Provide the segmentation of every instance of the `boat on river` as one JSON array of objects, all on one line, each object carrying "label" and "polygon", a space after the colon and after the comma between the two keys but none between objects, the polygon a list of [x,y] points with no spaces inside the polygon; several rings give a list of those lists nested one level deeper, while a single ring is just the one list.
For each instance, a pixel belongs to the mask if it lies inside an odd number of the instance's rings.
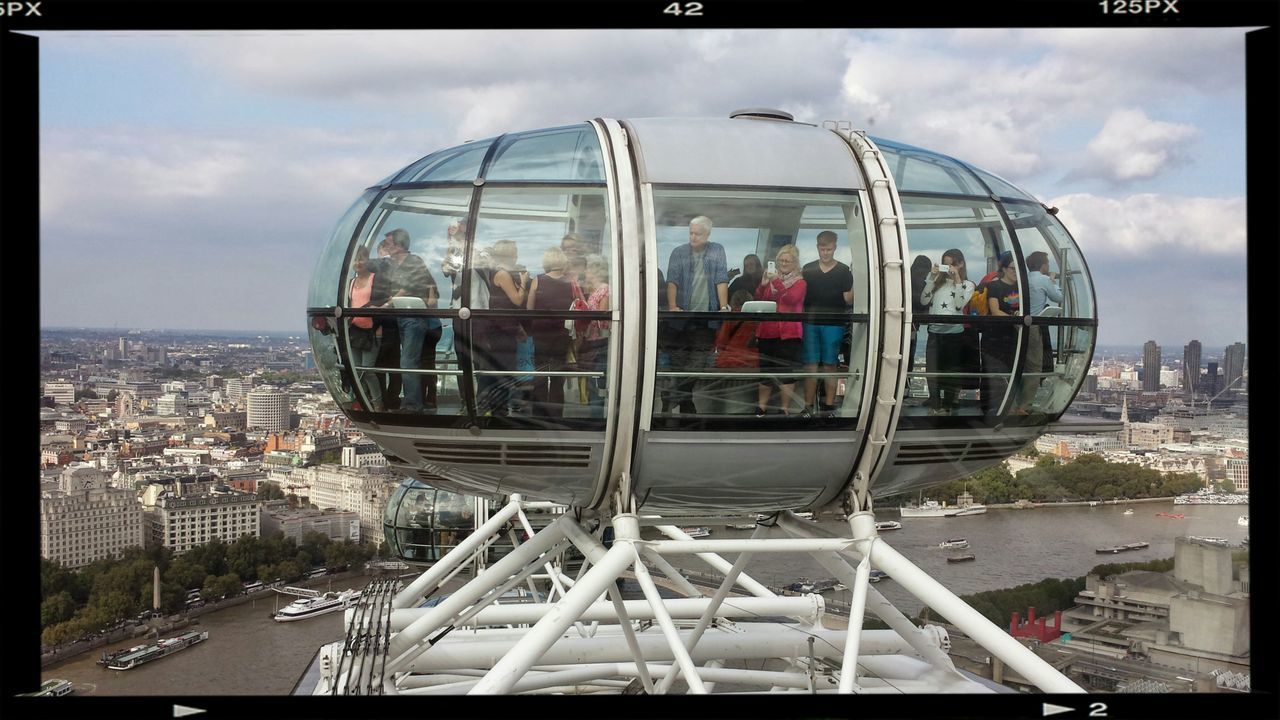
[{"label": "boat on river", "polygon": [[1122,552],[1144,549],[1149,547],[1149,543],[1143,542],[1133,542],[1121,545],[1106,547],[1096,548],[1095,552],[1101,554],[1116,554]]},{"label": "boat on river", "polygon": [[301,620],[345,609],[355,604],[360,598],[360,591],[353,589],[336,592],[332,591],[310,597],[304,597],[290,603],[272,615],[273,619],[278,622],[285,622]]},{"label": "boat on river", "polygon": [[1127,508],[1122,514],[1125,516],[1131,516],[1135,514],[1133,509],[1131,508]]},{"label": "boat on river", "polygon": [[160,640],[154,644],[137,646],[110,654],[104,653],[98,663],[111,670],[128,670],[138,666],[167,656],[188,648],[207,639],[209,632],[192,630],[173,637]]},{"label": "boat on river", "polygon": [[1226,505],[1247,505],[1249,501],[1248,494],[1214,492],[1208,489],[1203,488],[1195,492],[1175,496],[1174,504],[1203,504]]},{"label": "boat on river", "polygon": [[1158,517],[1163,517],[1173,519],[1185,519],[1185,515],[1180,513],[1158,512],[1154,514]]},{"label": "boat on river", "polygon": [[902,524],[897,521],[879,521],[874,524],[877,531],[887,531],[902,529]]},{"label": "boat on river", "polygon": [[957,549],[968,548],[969,546],[967,539],[961,538],[953,538],[942,541],[938,545],[939,548],[950,549]]},{"label": "boat on river", "polygon": [[1237,524],[1244,527],[1249,527],[1249,515],[1243,515],[1238,517]]},{"label": "boat on river", "polygon": [[957,563],[961,562],[972,561],[976,559],[975,555],[969,553],[965,553],[967,554],[953,555],[946,558],[947,562],[952,563]]},{"label": "boat on river", "polygon": [[31,696],[35,697],[52,696],[63,696],[71,693],[74,687],[70,680],[54,678],[44,681],[36,691],[29,693],[22,694],[22,696]]},{"label": "boat on river", "polygon": [[709,528],[704,526],[698,527],[681,527],[680,530],[694,539],[706,538],[710,536],[711,532]]},{"label": "boat on river", "polygon": [[904,518],[921,518],[954,517],[982,514],[986,513],[987,509],[985,505],[973,503],[973,496],[966,491],[958,495],[956,505],[950,505],[933,500],[925,501],[918,504],[899,507],[900,516]]}]

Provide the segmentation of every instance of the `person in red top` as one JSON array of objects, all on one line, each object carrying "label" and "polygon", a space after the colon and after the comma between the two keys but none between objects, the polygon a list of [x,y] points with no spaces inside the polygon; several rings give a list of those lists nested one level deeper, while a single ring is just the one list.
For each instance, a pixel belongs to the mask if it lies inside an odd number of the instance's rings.
[{"label": "person in red top", "polygon": [[[793,244],[779,248],[774,263],[776,268],[773,272],[766,271],[755,293],[755,299],[775,302],[778,313],[803,313],[807,286],[800,271],[798,250]],[[762,373],[771,370],[779,372],[798,372],[802,366],[802,354],[803,322],[797,321],[762,321],[757,332],[760,368]],[[764,416],[769,408],[774,388],[779,390],[782,413],[788,415],[796,400],[794,378],[772,378],[767,382],[761,382],[758,387],[756,416]]]},{"label": "person in red top", "polygon": [[[715,367],[720,372],[755,373],[758,367],[758,350],[756,346],[756,322],[747,320],[727,320],[721,324],[715,339]],[[707,388],[709,397],[714,401],[712,414],[748,414],[756,400],[756,381],[749,379],[722,378]],[[741,312],[744,303],[752,299],[752,293],[740,288],[730,296],[730,303],[732,312]]]}]

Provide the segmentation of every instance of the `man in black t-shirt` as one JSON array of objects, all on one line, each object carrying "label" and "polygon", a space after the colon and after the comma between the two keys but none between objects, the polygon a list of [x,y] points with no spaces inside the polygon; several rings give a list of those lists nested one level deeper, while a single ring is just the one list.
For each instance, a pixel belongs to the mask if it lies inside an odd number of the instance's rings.
[{"label": "man in black t-shirt", "polygon": [[[853,277],[849,266],[834,259],[838,235],[831,231],[823,231],[817,235],[818,260],[808,263],[801,272],[806,285],[805,312],[846,313],[853,302]],[[805,372],[815,372],[820,368],[823,373],[833,373],[837,370],[839,350],[848,324],[847,320],[825,319],[804,324],[803,359]],[[822,414],[833,414],[838,379],[834,376],[824,378],[824,398],[818,409]],[[817,378],[805,378],[805,399],[806,413],[812,407],[816,396]]]}]

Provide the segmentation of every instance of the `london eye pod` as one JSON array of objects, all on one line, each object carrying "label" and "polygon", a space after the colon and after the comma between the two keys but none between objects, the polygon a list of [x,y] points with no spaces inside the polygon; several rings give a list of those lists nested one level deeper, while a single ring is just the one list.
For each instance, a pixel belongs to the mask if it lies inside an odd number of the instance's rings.
[{"label": "london eye pod", "polygon": [[[587,509],[603,506],[625,475],[639,509],[667,515],[761,512],[821,506],[899,493],[949,481],[1001,461],[1056,424],[1082,382],[1092,355],[1097,321],[1093,291],[1083,256],[1050,207],[991,173],[942,154],[862,134],[836,122],[814,127],[777,110],[743,110],[727,118],[596,119],[580,124],[501,135],[434,152],[368,189],[343,217],[320,257],[309,292],[310,335],[318,365],[341,408],[412,481],[455,492],[494,497],[515,493]],[[757,301],[736,311],[719,309],[748,273],[749,254],[766,265],[784,245],[798,248],[802,265],[817,258],[815,238],[825,231],[837,236],[835,257],[852,271],[852,305],[760,315]],[[1034,313],[1025,300],[1009,317],[974,313],[971,307],[920,306],[919,264],[941,266],[946,252],[973,284],[999,270],[1001,255],[1012,253],[1021,297],[1028,297],[1027,257],[1046,258],[1060,300]],[[750,333],[766,321],[829,325],[843,334],[836,362],[782,366],[754,347],[756,368],[728,362],[734,340],[716,337],[724,325]],[[666,278],[688,285],[689,227],[694,218],[709,218],[712,283],[696,308],[670,309]],[[392,230],[401,230],[430,277],[393,299],[385,285],[394,275],[379,249]],[[594,310],[571,309],[554,277],[545,277],[533,301],[494,288],[497,274],[512,287],[543,274],[547,259],[586,296],[607,284],[606,301]],[[353,265],[366,250],[375,268],[372,293],[353,293]],[[767,413],[758,416],[760,388],[787,384],[794,393],[771,392]],[[374,351],[368,348],[369,324],[378,334]]]},{"label": "london eye pod", "polygon": [[[346,617],[346,640],[322,647],[317,694],[447,694],[713,691],[716,683],[805,692],[991,692],[951,664],[946,630],[913,624],[870,584],[871,568],[881,570],[1037,687],[1048,692],[1081,692],[1078,686],[961,601],[877,536],[872,498],[949,481],[1000,461],[1055,425],[1082,382],[1095,344],[1096,308],[1084,259],[1051,208],[990,173],[938,153],[867,136],[841,123],[807,125],[778,110],[746,110],[721,119],[605,119],[478,140],[430,154],[367,190],[349,209],[321,254],[309,291],[309,331],[318,368],[343,412],[381,446],[392,468],[408,476],[386,506],[385,537],[397,556],[431,565],[407,586],[376,579]],[[832,629],[824,600],[765,586],[745,572],[753,555],[802,552],[851,590],[843,628]],[[1027,298],[1029,262],[1048,265],[1056,302],[1033,311],[1007,291],[996,304],[1006,315],[968,314],[969,285],[1012,263],[1004,279]],[[732,525],[755,513],[775,513],[747,538],[693,538],[678,525]],[[848,515],[844,532],[803,520],[791,510],[837,505]],[[820,277],[809,274],[821,303],[803,306],[791,270],[817,260]],[[710,588],[677,566],[671,556],[695,557],[713,570]],[[809,325],[822,327],[809,357],[782,348]],[[570,545],[584,558],[582,571],[571,577],[559,559]],[[496,560],[462,584],[458,574],[477,557]],[[531,604],[506,602],[515,587],[534,588]],[[919,272],[944,264],[956,268],[950,282]],[[878,616],[890,630],[862,630],[866,612]],[[644,599],[623,598],[623,579],[637,584]],[[470,503],[460,495],[507,499],[504,504]],[[658,582],[684,597],[663,597]],[[933,294],[956,295],[921,306]]]}]

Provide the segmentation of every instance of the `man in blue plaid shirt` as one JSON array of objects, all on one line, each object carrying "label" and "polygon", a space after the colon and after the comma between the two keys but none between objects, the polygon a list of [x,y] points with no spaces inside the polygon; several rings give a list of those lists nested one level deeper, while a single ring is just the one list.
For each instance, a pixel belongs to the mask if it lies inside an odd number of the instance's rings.
[{"label": "man in blue plaid shirt", "polygon": [[[729,310],[727,260],[723,246],[708,240],[714,224],[707,216],[697,216],[689,224],[689,243],[673,249],[667,265],[666,309],[670,311],[712,312]],[[667,320],[672,336],[669,351],[672,371],[702,370],[707,369],[719,320]],[[697,378],[682,378],[676,385],[670,401],[678,403],[681,414],[697,414],[692,394]]]}]

